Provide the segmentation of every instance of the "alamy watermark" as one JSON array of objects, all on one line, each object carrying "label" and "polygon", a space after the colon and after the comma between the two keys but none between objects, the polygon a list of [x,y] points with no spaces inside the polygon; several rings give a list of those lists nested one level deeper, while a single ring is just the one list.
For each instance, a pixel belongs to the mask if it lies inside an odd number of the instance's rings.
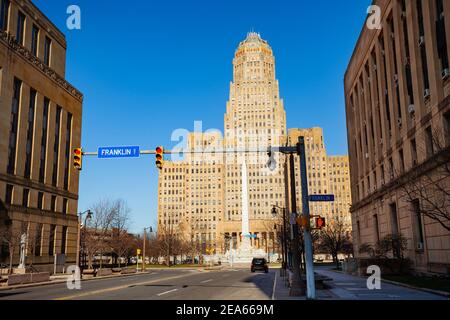
[{"label": "alamy watermark", "polygon": [[369,14],[369,16],[366,22],[366,25],[368,29],[372,30],[377,29],[377,30],[381,29],[381,9],[379,6],[375,5],[370,5],[367,10],[367,14]]},{"label": "alamy watermark", "polygon": [[67,279],[66,285],[69,290],[81,290],[81,272],[79,267],[75,265],[72,265],[67,268],[67,272],[70,276]]},{"label": "alamy watermark", "polygon": [[371,290],[381,290],[381,270],[379,266],[375,265],[370,265],[372,266],[367,267],[367,274],[371,274],[370,275],[367,280],[366,284],[368,289]]},{"label": "alamy watermark", "polygon": [[69,5],[66,12],[69,16],[66,21],[66,25],[69,30],[80,30],[81,28],[81,10],[79,6],[77,5]]}]

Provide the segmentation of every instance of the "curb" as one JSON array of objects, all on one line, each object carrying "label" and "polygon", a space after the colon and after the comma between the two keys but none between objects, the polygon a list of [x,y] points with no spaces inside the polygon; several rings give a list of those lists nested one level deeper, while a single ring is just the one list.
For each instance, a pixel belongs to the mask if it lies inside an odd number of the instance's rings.
[{"label": "curb", "polygon": [[[382,279],[381,280],[381,281],[387,283],[396,285],[416,290],[434,294],[446,297],[446,298],[450,298],[450,293],[442,291],[431,289],[420,287],[418,287],[411,285],[403,283],[390,280]],[[353,276],[361,278],[368,278],[362,276],[345,273],[346,272],[335,270],[329,270],[333,272],[334,272]]]},{"label": "curb", "polygon": [[[35,287],[46,286],[56,284],[66,283],[68,279],[63,279],[65,280],[58,280],[46,282],[36,283],[27,284],[12,286],[0,287],[0,292],[5,291],[19,289]],[[142,272],[138,273],[133,273],[121,275],[113,275],[100,277],[96,277],[81,279],[82,282],[86,281],[99,280],[123,277],[141,275],[149,274],[152,272]]]},{"label": "curb", "polygon": [[432,293],[438,295],[443,296],[447,298],[450,298],[450,293],[442,291],[431,289],[427,288],[417,287],[407,284],[390,280],[381,279],[382,282],[384,282],[400,286],[408,288],[425,292]]}]

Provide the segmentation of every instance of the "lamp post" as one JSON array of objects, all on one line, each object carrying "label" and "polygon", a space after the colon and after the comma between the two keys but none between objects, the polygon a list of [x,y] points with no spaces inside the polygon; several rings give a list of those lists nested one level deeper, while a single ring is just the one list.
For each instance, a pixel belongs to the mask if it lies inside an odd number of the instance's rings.
[{"label": "lamp post", "polygon": [[275,205],[273,205],[272,211],[272,215],[275,216],[278,214],[277,209],[283,210],[283,214],[282,237],[282,252],[283,255],[282,260],[282,267],[285,271],[287,268],[287,246],[286,227],[286,208]]},{"label": "lamp post", "polygon": [[148,228],[150,233],[154,232],[151,226],[149,227],[144,228],[144,232],[143,247],[143,261],[142,272],[146,271],[145,270],[145,264],[146,248],[146,244],[147,236],[146,232]]},{"label": "lamp post", "polygon": [[87,210],[87,211],[80,213],[77,214],[77,223],[78,227],[77,238],[77,247],[76,262],[76,266],[79,267],[80,267],[80,250],[81,232],[82,218],[86,213],[86,217],[84,222],[84,226],[86,226],[87,220],[92,218],[92,214],[91,210]]}]

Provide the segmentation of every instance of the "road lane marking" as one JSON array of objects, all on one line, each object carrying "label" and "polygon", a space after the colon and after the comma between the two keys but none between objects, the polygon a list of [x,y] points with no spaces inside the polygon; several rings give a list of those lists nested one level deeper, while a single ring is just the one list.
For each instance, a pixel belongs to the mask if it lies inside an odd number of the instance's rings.
[{"label": "road lane marking", "polygon": [[97,290],[93,291],[76,294],[62,297],[53,299],[56,300],[69,300],[88,296],[100,294],[115,291],[126,289],[128,289],[130,285],[137,286],[141,286],[154,283],[156,282],[163,281],[172,280],[187,277],[185,276],[189,276],[185,274],[181,275],[180,275],[167,278],[156,279],[148,281],[138,283],[128,284],[110,288]]},{"label": "road lane marking", "polygon": [[199,283],[207,283],[213,281],[213,279],[210,279],[202,281]]},{"label": "road lane marking", "polygon": [[177,289],[171,289],[173,290],[166,291],[156,295],[159,296],[165,295],[169,293],[171,293],[179,290]]},{"label": "road lane marking", "polygon": [[272,296],[272,300],[275,300],[275,293],[276,287],[277,277],[277,273],[275,272],[274,280],[273,289]]}]

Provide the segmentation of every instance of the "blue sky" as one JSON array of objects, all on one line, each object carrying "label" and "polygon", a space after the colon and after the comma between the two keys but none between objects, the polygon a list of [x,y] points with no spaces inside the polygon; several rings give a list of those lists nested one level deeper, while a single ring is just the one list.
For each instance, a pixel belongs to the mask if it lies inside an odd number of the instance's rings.
[{"label": "blue sky", "polygon": [[[326,148],[329,154],[347,154],[347,146],[343,86],[345,71],[366,16],[366,11],[372,0],[281,1],[267,0],[164,1],[142,0],[115,1],[103,0],[34,0],[33,2],[66,34],[68,45],[66,78],[84,94],[82,143],[85,151],[96,151],[98,146],[121,145],[138,145],[145,149],[154,149],[158,144],[170,148],[175,145],[170,140],[172,131],[177,128],[192,130],[196,120],[203,121],[204,130],[211,128],[223,129],[223,117],[232,77],[232,61],[235,49],[249,30],[257,31],[272,46],[276,59],[276,71],[285,105],[288,127],[324,127]],[[101,160],[94,158],[85,158],[83,171],[81,172],[79,210],[84,211],[97,201],[106,198],[123,198],[132,210],[132,231],[140,232],[144,226],[156,225],[157,173],[152,155],[137,159],[123,160]],[[66,8],[74,3],[81,8],[81,30],[68,30],[66,26]]]}]

